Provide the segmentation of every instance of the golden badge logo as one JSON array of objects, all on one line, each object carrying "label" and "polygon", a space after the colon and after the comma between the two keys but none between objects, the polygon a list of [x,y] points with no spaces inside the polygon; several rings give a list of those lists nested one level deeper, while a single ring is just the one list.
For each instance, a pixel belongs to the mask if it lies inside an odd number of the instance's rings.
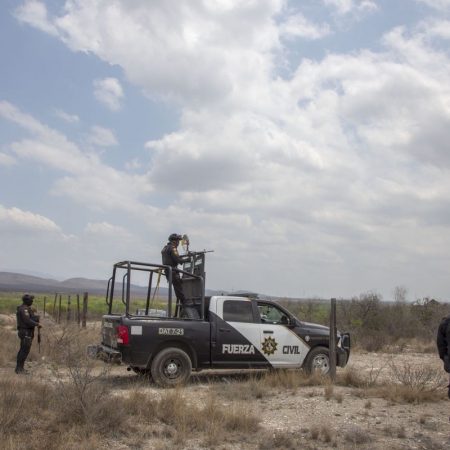
[{"label": "golden badge logo", "polygon": [[266,338],[265,338],[262,344],[262,349],[264,354],[269,355],[270,355],[274,354],[277,349],[277,342],[272,337],[268,337]]}]

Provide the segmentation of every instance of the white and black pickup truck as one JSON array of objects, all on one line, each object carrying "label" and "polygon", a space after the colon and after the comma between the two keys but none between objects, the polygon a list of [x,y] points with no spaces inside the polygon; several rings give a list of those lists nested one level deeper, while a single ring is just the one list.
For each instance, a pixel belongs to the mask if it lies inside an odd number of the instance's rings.
[{"label": "white and black pickup truck", "polygon": [[[183,288],[192,302],[191,308],[196,311],[194,315],[177,306],[172,314],[171,290],[169,290],[168,311],[163,314],[158,310],[149,308],[152,292],[152,279],[160,275],[165,266],[126,261],[116,264],[108,287],[107,300],[109,311],[102,319],[102,340],[100,345],[88,346],[90,356],[127,365],[129,370],[148,375],[159,385],[166,386],[185,382],[193,372],[205,369],[286,368],[302,368],[308,371],[319,370],[323,373],[329,372],[329,327],[301,321],[280,305],[274,302],[251,297],[226,295],[204,297],[204,255],[193,255],[192,265],[186,264],[180,272],[183,278]],[[132,311],[130,291],[130,277],[134,270],[150,272],[146,309]],[[347,365],[350,353],[350,336],[346,333],[337,333],[336,360],[339,367]],[[125,312],[113,315],[114,285],[117,281],[119,269],[125,272],[120,288]],[[196,264],[197,257],[203,260]]]}]

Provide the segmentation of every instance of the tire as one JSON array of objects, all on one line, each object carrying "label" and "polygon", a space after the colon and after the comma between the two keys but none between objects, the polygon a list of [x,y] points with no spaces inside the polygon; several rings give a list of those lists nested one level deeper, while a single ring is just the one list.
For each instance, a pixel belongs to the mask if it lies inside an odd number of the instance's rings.
[{"label": "tire", "polygon": [[312,349],[308,354],[305,361],[303,367],[306,372],[310,374],[314,373],[318,373],[322,375],[328,375],[330,371],[330,366],[329,349],[325,347],[320,346]]},{"label": "tire", "polygon": [[169,347],[159,352],[152,361],[151,368],[151,374],[155,383],[162,387],[169,387],[185,383],[190,377],[192,366],[191,360],[187,353],[180,349],[175,347]]}]

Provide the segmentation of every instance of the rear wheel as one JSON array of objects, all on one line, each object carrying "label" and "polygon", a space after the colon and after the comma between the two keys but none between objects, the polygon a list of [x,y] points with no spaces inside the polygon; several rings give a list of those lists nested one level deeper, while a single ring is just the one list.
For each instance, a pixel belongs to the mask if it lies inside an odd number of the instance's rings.
[{"label": "rear wheel", "polygon": [[307,373],[318,373],[322,375],[328,375],[330,370],[329,348],[324,347],[317,347],[312,349],[307,356],[303,367]]},{"label": "rear wheel", "polygon": [[151,367],[151,374],[155,382],[162,387],[173,386],[184,383],[189,379],[192,368],[192,364],[190,358],[187,353],[180,349],[175,347],[171,347],[163,350],[158,353],[153,360]]}]

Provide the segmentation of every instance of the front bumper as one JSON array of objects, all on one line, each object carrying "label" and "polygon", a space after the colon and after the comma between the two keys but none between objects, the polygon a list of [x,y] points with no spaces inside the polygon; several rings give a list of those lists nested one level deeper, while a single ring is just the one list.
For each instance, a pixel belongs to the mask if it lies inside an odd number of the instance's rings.
[{"label": "front bumper", "polygon": [[103,345],[92,344],[94,345],[88,345],[86,351],[89,358],[95,359],[99,359],[105,362],[109,363],[120,364],[122,360],[122,356],[119,351]]}]

